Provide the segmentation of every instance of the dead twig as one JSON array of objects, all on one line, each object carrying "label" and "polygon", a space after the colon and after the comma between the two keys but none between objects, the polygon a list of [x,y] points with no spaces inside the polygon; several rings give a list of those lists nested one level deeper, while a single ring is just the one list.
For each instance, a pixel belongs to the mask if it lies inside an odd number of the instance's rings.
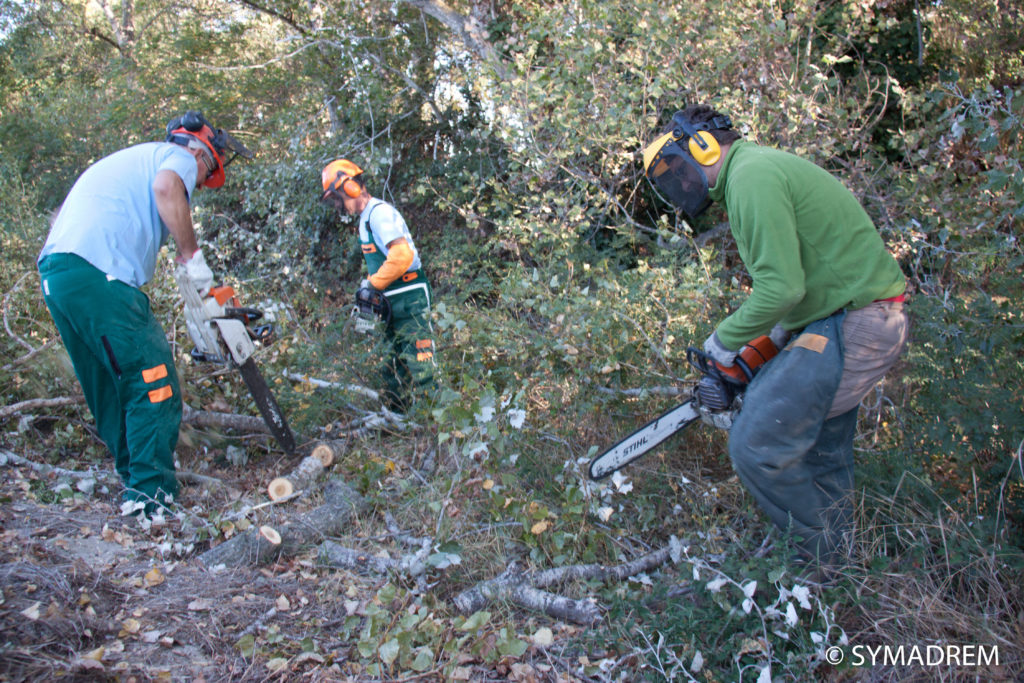
[{"label": "dead twig", "polygon": [[22,364],[30,360],[40,353],[48,349],[56,343],[56,338],[53,338],[44,343],[43,345],[30,351],[24,355],[17,358],[1,367],[0,370],[9,371]]},{"label": "dead twig", "polygon": [[25,272],[17,281],[14,285],[4,296],[2,308],[2,315],[4,328],[8,335],[19,344],[27,349],[30,353],[38,350],[14,332],[11,328],[8,317],[9,303],[12,296],[17,290],[21,284],[31,273]]},{"label": "dead twig", "polygon": [[0,408],[0,419],[5,419],[9,417],[42,408],[50,408],[81,404],[85,401],[83,396],[72,396],[70,397],[63,397],[30,399],[6,406]]},{"label": "dead twig", "polygon": [[116,473],[104,470],[80,471],[72,470],[33,461],[6,450],[0,450],[0,466],[11,464],[19,466],[27,467],[43,475],[53,474],[57,476],[68,477],[74,479],[108,479],[117,480]]}]

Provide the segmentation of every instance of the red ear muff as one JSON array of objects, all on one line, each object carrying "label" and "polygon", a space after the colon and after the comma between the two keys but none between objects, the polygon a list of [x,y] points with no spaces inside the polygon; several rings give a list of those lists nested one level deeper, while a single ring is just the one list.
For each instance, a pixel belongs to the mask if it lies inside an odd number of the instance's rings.
[{"label": "red ear muff", "polygon": [[342,184],[342,189],[346,195],[352,198],[358,198],[362,192],[362,188],[358,182],[350,178],[346,178]]}]

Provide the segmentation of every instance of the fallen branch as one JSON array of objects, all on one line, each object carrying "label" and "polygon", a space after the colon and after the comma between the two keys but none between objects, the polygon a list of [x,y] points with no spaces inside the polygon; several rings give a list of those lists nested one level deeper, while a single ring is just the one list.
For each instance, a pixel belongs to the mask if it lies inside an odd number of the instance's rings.
[{"label": "fallen branch", "polygon": [[72,470],[33,461],[6,450],[0,450],[0,466],[10,464],[27,467],[41,474],[68,477],[74,479],[107,479],[118,480],[117,474],[106,470],[80,471]]},{"label": "fallen branch", "polygon": [[318,561],[321,566],[351,570],[363,573],[385,573],[391,570],[398,571],[406,571],[411,575],[421,574],[426,569],[422,561],[414,562],[407,556],[397,560],[390,558],[373,556],[363,552],[344,547],[337,543],[328,540],[320,545]]},{"label": "fallen branch", "polygon": [[70,397],[63,397],[30,399],[16,403],[0,408],[0,419],[5,419],[9,417],[42,408],[50,408],[81,404],[85,401],[83,396],[72,396]]},{"label": "fallen branch", "polygon": [[[79,480],[86,479],[102,479],[120,484],[120,478],[115,472],[100,469],[83,471],[72,470],[33,461],[6,450],[0,450],[0,466],[11,464],[19,466],[27,467],[43,475],[51,475]],[[226,485],[220,480],[215,478],[185,470],[177,470],[175,475],[178,482],[216,487],[223,487]]]},{"label": "fallen branch", "polygon": [[280,534],[281,542],[276,546],[270,543],[255,529],[239,534],[201,554],[198,559],[206,568],[250,566],[264,564],[275,557],[291,555],[330,536],[340,536],[356,515],[366,507],[367,502],[338,476],[329,481],[325,489],[325,503],[298,516],[275,530]]},{"label": "fallen branch", "polygon": [[182,419],[184,423],[202,427],[226,428],[244,432],[270,434],[269,429],[262,418],[219,412],[195,410],[186,404],[183,405]]},{"label": "fallen branch", "polygon": [[11,296],[17,291],[23,281],[34,272],[30,271],[23,274],[14,285],[4,296],[2,306],[2,317],[5,330],[10,337],[31,352],[38,350],[14,332],[9,324],[8,313]]},{"label": "fallen branch", "polygon": [[351,422],[347,427],[346,435],[350,438],[366,435],[377,428],[390,424],[394,424],[398,429],[402,430],[410,426],[415,427],[415,424],[406,422],[404,416],[386,409],[382,407],[380,412],[371,413]]},{"label": "fallen branch", "polygon": [[670,549],[666,547],[624,564],[613,566],[595,564],[570,566],[530,573],[519,572],[514,565],[497,577],[480,583],[456,596],[453,601],[461,613],[470,614],[484,608],[489,602],[505,600],[526,608],[542,612],[556,618],[583,624],[593,624],[600,620],[600,609],[593,599],[576,600],[546,592],[539,589],[573,580],[621,580],[664,564],[670,557]]},{"label": "fallen branch", "polygon": [[15,367],[24,363],[30,360],[40,353],[53,346],[56,341],[55,337],[46,342],[41,346],[32,350],[27,353],[0,367],[0,370],[9,371]]},{"label": "fallen branch", "polygon": [[380,400],[380,396],[378,392],[363,386],[355,384],[347,384],[331,382],[309,377],[309,376],[285,370],[283,376],[293,381],[308,384],[317,388],[332,389],[339,389],[366,396],[374,400]]},{"label": "fallen branch", "polygon": [[320,546],[318,561],[323,566],[358,571],[362,573],[376,573],[381,574],[390,571],[399,572],[411,577],[423,574],[426,570],[426,559],[430,552],[432,543],[429,538],[416,553],[405,555],[397,559],[375,556],[342,546],[335,542],[328,540],[323,542]]}]

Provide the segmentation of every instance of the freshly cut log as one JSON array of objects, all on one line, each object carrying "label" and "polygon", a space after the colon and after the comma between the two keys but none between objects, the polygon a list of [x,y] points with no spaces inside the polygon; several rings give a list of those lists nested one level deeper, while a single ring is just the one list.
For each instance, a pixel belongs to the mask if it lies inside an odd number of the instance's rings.
[{"label": "freshly cut log", "polygon": [[280,543],[274,544],[256,528],[237,535],[199,555],[198,559],[206,568],[225,567],[254,566],[267,563],[280,556],[290,556],[307,547],[319,543],[328,537],[343,535],[352,521],[367,505],[366,501],[339,476],[329,480],[325,487],[323,504],[306,512],[294,516],[283,524],[272,527],[280,535]]},{"label": "freshly cut log", "polygon": [[275,501],[291,496],[294,492],[307,489],[316,482],[318,478],[333,461],[333,453],[328,449],[322,449],[318,445],[311,455],[303,458],[293,471],[283,477],[277,477],[270,482],[267,490],[271,499]]}]

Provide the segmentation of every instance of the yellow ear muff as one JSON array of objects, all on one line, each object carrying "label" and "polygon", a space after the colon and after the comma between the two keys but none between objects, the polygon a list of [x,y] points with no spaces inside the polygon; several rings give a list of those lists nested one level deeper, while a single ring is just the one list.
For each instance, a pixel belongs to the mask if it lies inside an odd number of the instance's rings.
[{"label": "yellow ear muff", "polygon": [[711,133],[704,131],[697,131],[689,138],[688,145],[688,149],[690,153],[697,162],[703,166],[710,166],[716,163],[721,157],[721,150],[718,142]]}]

